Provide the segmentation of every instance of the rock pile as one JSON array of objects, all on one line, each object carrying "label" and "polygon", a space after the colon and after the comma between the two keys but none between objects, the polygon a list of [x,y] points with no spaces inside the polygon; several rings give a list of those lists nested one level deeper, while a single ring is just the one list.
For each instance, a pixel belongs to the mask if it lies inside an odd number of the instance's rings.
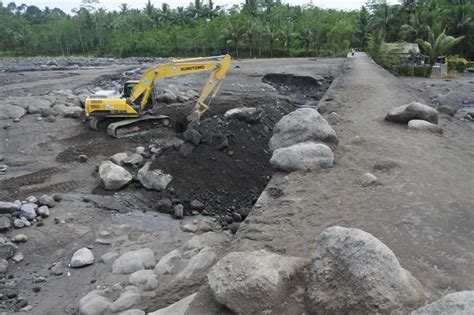
[{"label": "rock pile", "polygon": [[442,134],[443,132],[442,128],[438,126],[438,111],[430,106],[417,102],[413,102],[406,105],[404,105],[394,108],[387,113],[385,120],[392,122],[401,123],[406,123],[408,124],[407,128],[411,130],[433,132],[433,133]]},{"label": "rock pile", "polygon": [[35,223],[38,227],[44,224],[43,219],[49,217],[50,213],[50,209],[56,205],[56,200],[60,201],[60,196],[55,196],[43,195],[38,198],[31,196],[22,201],[17,200],[13,202],[6,202],[0,201],[0,230],[4,232],[9,230],[11,227],[18,228],[28,227]]},{"label": "rock pile", "polygon": [[273,151],[273,155],[270,161],[275,169],[289,172],[301,170],[311,170],[332,167],[334,159],[332,149],[323,143],[338,144],[338,139],[336,134],[327,121],[322,117],[318,111],[312,108],[300,108],[283,117],[275,126],[274,133],[269,142],[269,148]]}]

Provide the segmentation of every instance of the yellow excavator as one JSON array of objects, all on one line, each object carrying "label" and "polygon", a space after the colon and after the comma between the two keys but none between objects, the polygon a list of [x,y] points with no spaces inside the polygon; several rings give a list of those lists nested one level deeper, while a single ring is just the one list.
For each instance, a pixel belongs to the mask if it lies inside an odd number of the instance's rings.
[{"label": "yellow excavator", "polygon": [[151,115],[151,109],[156,105],[156,100],[154,88],[156,82],[164,78],[203,72],[211,72],[203,88],[195,106],[194,112],[190,117],[197,121],[209,108],[210,103],[217,93],[233,60],[229,55],[175,60],[166,63],[156,65],[145,72],[139,80],[133,80],[125,81],[122,94],[115,91],[98,91],[85,100],[85,113],[86,119],[90,120],[90,126],[97,130],[106,130],[109,135],[117,138],[137,133],[141,130],[171,125],[171,120],[168,116],[160,115]]}]

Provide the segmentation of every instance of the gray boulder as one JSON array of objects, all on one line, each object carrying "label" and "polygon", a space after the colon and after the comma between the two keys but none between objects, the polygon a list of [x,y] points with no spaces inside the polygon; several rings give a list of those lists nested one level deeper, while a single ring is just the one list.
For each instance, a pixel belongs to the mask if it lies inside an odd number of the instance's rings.
[{"label": "gray boulder", "polygon": [[316,245],[312,263],[309,268],[307,276],[307,298],[310,313],[329,313],[333,314],[355,313],[359,314],[380,313],[388,313],[392,310],[398,309],[403,313],[404,306],[412,306],[423,302],[426,297],[421,284],[406,270],[401,267],[393,252],[379,240],[370,234],[358,229],[352,229],[335,226],[323,230]]},{"label": "gray boulder", "polygon": [[19,211],[21,207],[21,202],[4,202],[0,201],[0,214],[12,213],[16,211]]},{"label": "gray boulder", "polygon": [[9,264],[7,260],[2,258],[0,258],[0,274],[3,274],[7,272]]},{"label": "gray boulder", "polygon": [[196,146],[199,145],[199,144],[201,140],[201,135],[197,130],[193,129],[187,129],[183,134],[183,139],[188,142],[191,143]]},{"label": "gray boulder", "polygon": [[418,120],[414,119],[416,120],[409,120],[407,128],[410,130],[421,131],[425,131],[439,134],[443,134],[443,129],[437,125],[424,120]]},{"label": "gray boulder", "polygon": [[130,165],[137,166],[143,163],[144,159],[142,155],[135,153],[132,154],[122,161],[122,163],[126,165]]},{"label": "gray boulder", "polygon": [[191,279],[195,278],[198,274],[205,274],[213,265],[217,261],[217,256],[215,252],[210,248],[204,248],[196,255],[191,258],[186,266],[176,277],[176,279]]},{"label": "gray boulder", "polygon": [[111,302],[107,297],[103,296],[102,291],[94,290],[87,294],[87,295],[80,299],[79,304],[79,310],[81,315],[101,315],[105,313],[110,306]]},{"label": "gray boulder", "polygon": [[0,216],[0,232],[4,233],[8,231],[11,227],[12,225],[11,218],[8,216]]},{"label": "gray boulder", "polygon": [[51,103],[49,100],[41,99],[37,99],[28,106],[28,113],[31,114],[38,114],[42,113],[43,110],[47,110],[51,108]]},{"label": "gray boulder", "polygon": [[177,102],[178,98],[176,94],[172,91],[169,89],[165,89],[164,93],[161,94],[157,96],[156,100],[160,103],[170,104],[175,103]]},{"label": "gray boulder", "polygon": [[235,119],[243,121],[250,123],[254,123],[259,121],[261,117],[261,111],[256,108],[252,107],[240,107],[238,108],[234,108],[227,111],[224,115],[224,117],[228,120]]},{"label": "gray boulder", "polygon": [[70,261],[70,266],[74,268],[78,268],[93,264],[94,262],[94,256],[92,252],[89,249],[85,248],[81,248],[74,253]]},{"label": "gray boulder", "polygon": [[186,315],[190,305],[193,301],[197,294],[198,293],[193,293],[195,294],[190,295],[167,307],[150,313],[147,314],[149,315]]},{"label": "gray boulder", "polygon": [[46,195],[42,195],[38,200],[38,203],[43,206],[46,206],[51,208],[55,206],[56,204],[56,203],[53,196],[48,195],[44,194]]},{"label": "gray boulder", "polygon": [[22,216],[29,220],[31,220],[35,219],[37,215],[35,209],[34,204],[28,203],[23,205],[22,204],[20,211],[20,216]]},{"label": "gray boulder", "polygon": [[289,172],[301,170],[310,170],[333,167],[334,155],[331,149],[324,144],[311,142],[303,142],[305,143],[300,143],[287,147],[277,149],[274,151],[270,162],[276,169]]},{"label": "gray boulder", "polygon": [[6,242],[8,243],[1,243],[0,246],[0,258],[7,259],[8,259],[14,256],[18,249],[16,245],[10,242]]},{"label": "gray boulder", "polygon": [[182,260],[181,254],[179,250],[173,250],[161,258],[154,268],[154,272],[158,275],[169,274],[173,272],[176,268],[177,266]]},{"label": "gray boulder", "polygon": [[153,270],[138,270],[130,275],[129,280],[129,284],[134,285],[141,288],[146,291],[154,290],[158,287],[158,283],[157,276],[154,272]]},{"label": "gray boulder", "polygon": [[37,210],[37,215],[41,216],[41,217],[45,218],[49,217],[49,210],[48,206],[40,206]]},{"label": "gray boulder", "polygon": [[148,269],[154,268],[156,263],[154,254],[152,250],[148,248],[141,249],[127,252],[123,254],[117,259],[115,261],[112,266],[112,272],[120,274],[128,274],[133,273],[139,270]]},{"label": "gray boulder", "polygon": [[159,169],[153,170],[149,170],[151,162],[147,162],[138,172],[137,178],[145,188],[149,189],[153,189],[159,191],[165,190],[169,183],[172,181],[173,177],[169,174],[165,174]]},{"label": "gray boulder", "polygon": [[81,107],[73,106],[68,106],[65,104],[56,104],[51,108],[58,114],[64,117],[75,118],[79,118],[82,114],[83,111]]},{"label": "gray boulder", "polygon": [[128,154],[124,152],[120,152],[122,153],[117,153],[109,158],[111,161],[118,165],[122,165],[124,161],[128,158]]},{"label": "gray boulder", "polygon": [[474,107],[462,107],[464,108],[460,108],[456,113],[455,116],[460,119],[464,119],[472,121],[474,120]]},{"label": "gray boulder", "polygon": [[447,295],[440,299],[417,310],[412,312],[411,315],[443,315],[447,314],[454,315],[470,315],[474,314],[474,291],[459,291]]},{"label": "gray boulder", "polygon": [[112,313],[116,313],[122,311],[132,308],[134,306],[138,305],[141,299],[141,295],[138,293],[131,291],[127,291],[123,293],[122,293],[118,299],[111,304],[110,303],[109,309]]},{"label": "gray boulder", "polygon": [[393,122],[402,123],[407,123],[411,120],[418,119],[427,121],[436,124],[438,123],[438,111],[430,106],[417,102],[413,102],[408,104],[397,107],[389,111],[385,118],[385,120]]},{"label": "gray boulder", "polygon": [[26,113],[25,109],[21,108],[22,107],[12,105],[4,104],[0,104],[0,120],[7,119],[18,119],[24,116]]},{"label": "gray boulder", "polygon": [[234,252],[227,255],[218,261],[208,274],[208,280],[211,291],[216,300],[238,314],[270,314],[274,308],[279,306],[283,299],[290,295],[287,289],[290,279],[296,275],[299,270],[309,263],[308,260],[295,257],[286,257],[271,253],[261,250],[262,251],[244,252]]},{"label": "gray boulder", "polygon": [[99,168],[99,175],[104,184],[106,190],[117,190],[130,183],[133,178],[131,174],[126,170],[122,167],[115,164],[109,161],[103,161]]},{"label": "gray boulder", "polygon": [[163,198],[159,200],[156,205],[156,209],[160,212],[165,213],[170,213],[172,208],[172,201],[168,198]]},{"label": "gray boulder", "polygon": [[281,118],[281,120],[274,126],[274,133],[270,140],[269,144],[270,150],[274,151],[279,148],[287,147],[299,143],[309,141],[318,141],[338,144],[338,139],[335,132],[324,118],[319,114],[317,110],[310,108],[300,108]]}]

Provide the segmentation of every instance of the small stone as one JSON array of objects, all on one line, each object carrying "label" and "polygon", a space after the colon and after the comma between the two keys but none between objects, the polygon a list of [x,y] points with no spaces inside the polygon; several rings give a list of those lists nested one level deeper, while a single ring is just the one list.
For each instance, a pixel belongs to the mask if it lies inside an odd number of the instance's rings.
[{"label": "small stone", "polygon": [[138,293],[131,291],[127,291],[123,293],[122,293],[120,297],[109,306],[110,311],[115,313],[126,310],[136,305],[140,302],[141,297]]},{"label": "small stone", "polygon": [[50,270],[50,273],[53,275],[58,276],[62,275],[64,273],[64,269],[62,263],[57,262]]},{"label": "small stone", "polygon": [[58,194],[54,194],[56,195],[53,195],[53,200],[57,202],[61,202],[62,200],[62,196]]},{"label": "small stone", "polygon": [[185,158],[189,157],[195,149],[196,148],[193,144],[186,142],[187,143],[183,143],[179,148],[179,152],[180,156],[184,157]]},{"label": "small stone", "polygon": [[34,196],[30,196],[25,199],[28,203],[37,203],[38,201],[36,197]]},{"label": "small stone", "polygon": [[8,264],[9,265],[7,260],[2,258],[0,260],[0,273],[4,274],[4,272],[5,274],[8,268]]},{"label": "small stone", "polygon": [[202,136],[201,135],[197,130],[193,129],[187,129],[183,134],[183,139],[188,142],[196,146],[199,145],[200,141]]},{"label": "small stone", "polygon": [[99,233],[100,238],[101,237],[107,237],[111,235],[112,234],[108,231],[105,230],[101,231]]},{"label": "small stone", "polygon": [[49,217],[49,210],[48,206],[42,206],[40,207],[39,207],[37,211],[36,211],[38,215],[42,217],[42,218],[46,218]]},{"label": "small stone", "polygon": [[361,178],[360,183],[362,187],[365,187],[377,185],[379,183],[377,177],[371,173],[365,173]]},{"label": "small stone", "polygon": [[241,222],[242,220],[242,218],[240,214],[236,212],[233,212],[232,215],[233,220],[236,222]]},{"label": "small stone", "polygon": [[123,164],[128,165],[137,166],[143,163],[144,159],[142,155],[134,153],[126,158],[127,159],[123,160]]},{"label": "small stone", "polygon": [[190,207],[192,210],[196,210],[201,211],[205,209],[205,207],[204,203],[203,203],[198,200],[192,200],[190,203]]},{"label": "small stone", "polygon": [[36,214],[34,207],[35,204],[28,203],[22,205],[20,211],[20,215],[24,217],[29,220],[31,220],[35,219],[37,215]]},{"label": "small stone", "polygon": [[184,216],[184,208],[182,204],[179,204],[175,206],[174,211],[174,218],[178,219],[182,219]]},{"label": "small stone", "polygon": [[149,269],[154,267],[156,263],[154,254],[152,250],[148,248],[132,251],[127,252],[123,254],[113,263],[112,270],[113,273],[125,274],[129,274],[139,270],[145,269]]},{"label": "small stone", "polygon": [[8,242],[6,243],[0,244],[0,258],[7,259],[8,259],[14,256],[14,255],[17,251],[17,247],[15,244]]},{"label": "small stone", "polygon": [[78,161],[81,163],[86,163],[88,159],[88,156],[86,155],[79,155],[78,157]]},{"label": "small stone", "polygon": [[159,200],[156,205],[156,209],[160,212],[165,213],[170,213],[172,206],[172,201],[168,198],[163,198]]},{"label": "small stone", "polygon": [[118,257],[118,254],[114,252],[108,252],[101,256],[100,261],[106,264],[110,263],[111,262]]},{"label": "small stone", "polygon": [[0,230],[1,232],[5,232],[9,230],[11,227],[11,219],[7,216],[1,216],[0,219]]},{"label": "small stone", "polygon": [[36,286],[32,288],[33,292],[37,293],[41,291],[41,287],[37,286]]},{"label": "small stone", "polygon": [[31,224],[28,219],[27,219],[23,216],[20,217],[21,222],[22,220],[25,227],[30,227],[31,225]]},{"label": "small stone", "polygon": [[154,269],[154,271],[157,275],[168,274],[172,273],[177,267],[177,266],[182,260],[181,254],[179,250],[173,250],[173,251],[169,253],[162,257],[156,265]]},{"label": "small stone", "polygon": [[18,234],[12,238],[12,241],[16,243],[24,243],[28,241],[28,237],[24,234]]},{"label": "small stone", "polygon": [[45,194],[46,195],[42,195],[38,200],[38,203],[43,206],[49,206],[47,207],[51,208],[55,206],[55,201],[53,197]]},{"label": "small stone", "polygon": [[73,255],[70,262],[70,266],[74,268],[78,268],[93,264],[94,262],[94,256],[92,252],[88,249],[86,248],[82,248],[78,250],[73,254]]},{"label": "small stone", "polygon": [[118,165],[122,165],[124,160],[126,160],[128,158],[128,154],[123,152],[119,153],[117,153],[109,158],[112,162]]},{"label": "small stone", "polygon": [[145,154],[146,150],[145,147],[141,146],[140,146],[136,148],[135,153],[141,155]]},{"label": "small stone", "polygon": [[19,263],[24,260],[24,256],[23,253],[19,252],[17,252],[12,258],[12,259],[15,263]]},{"label": "small stone", "polygon": [[240,227],[240,223],[234,222],[235,223],[231,223],[228,227],[230,231],[232,234],[236,234],[238,230]]}]

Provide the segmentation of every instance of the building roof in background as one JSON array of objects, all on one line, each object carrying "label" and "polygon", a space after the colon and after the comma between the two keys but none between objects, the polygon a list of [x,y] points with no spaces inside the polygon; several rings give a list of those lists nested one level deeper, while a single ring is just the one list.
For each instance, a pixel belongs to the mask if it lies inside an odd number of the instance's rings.
[{"label": "building roof in background", "polygon": [[385,43],[384,45],[387,50],[394,53],[403,54],[420,54],[420,49],[418,44],[416,43]]}]

